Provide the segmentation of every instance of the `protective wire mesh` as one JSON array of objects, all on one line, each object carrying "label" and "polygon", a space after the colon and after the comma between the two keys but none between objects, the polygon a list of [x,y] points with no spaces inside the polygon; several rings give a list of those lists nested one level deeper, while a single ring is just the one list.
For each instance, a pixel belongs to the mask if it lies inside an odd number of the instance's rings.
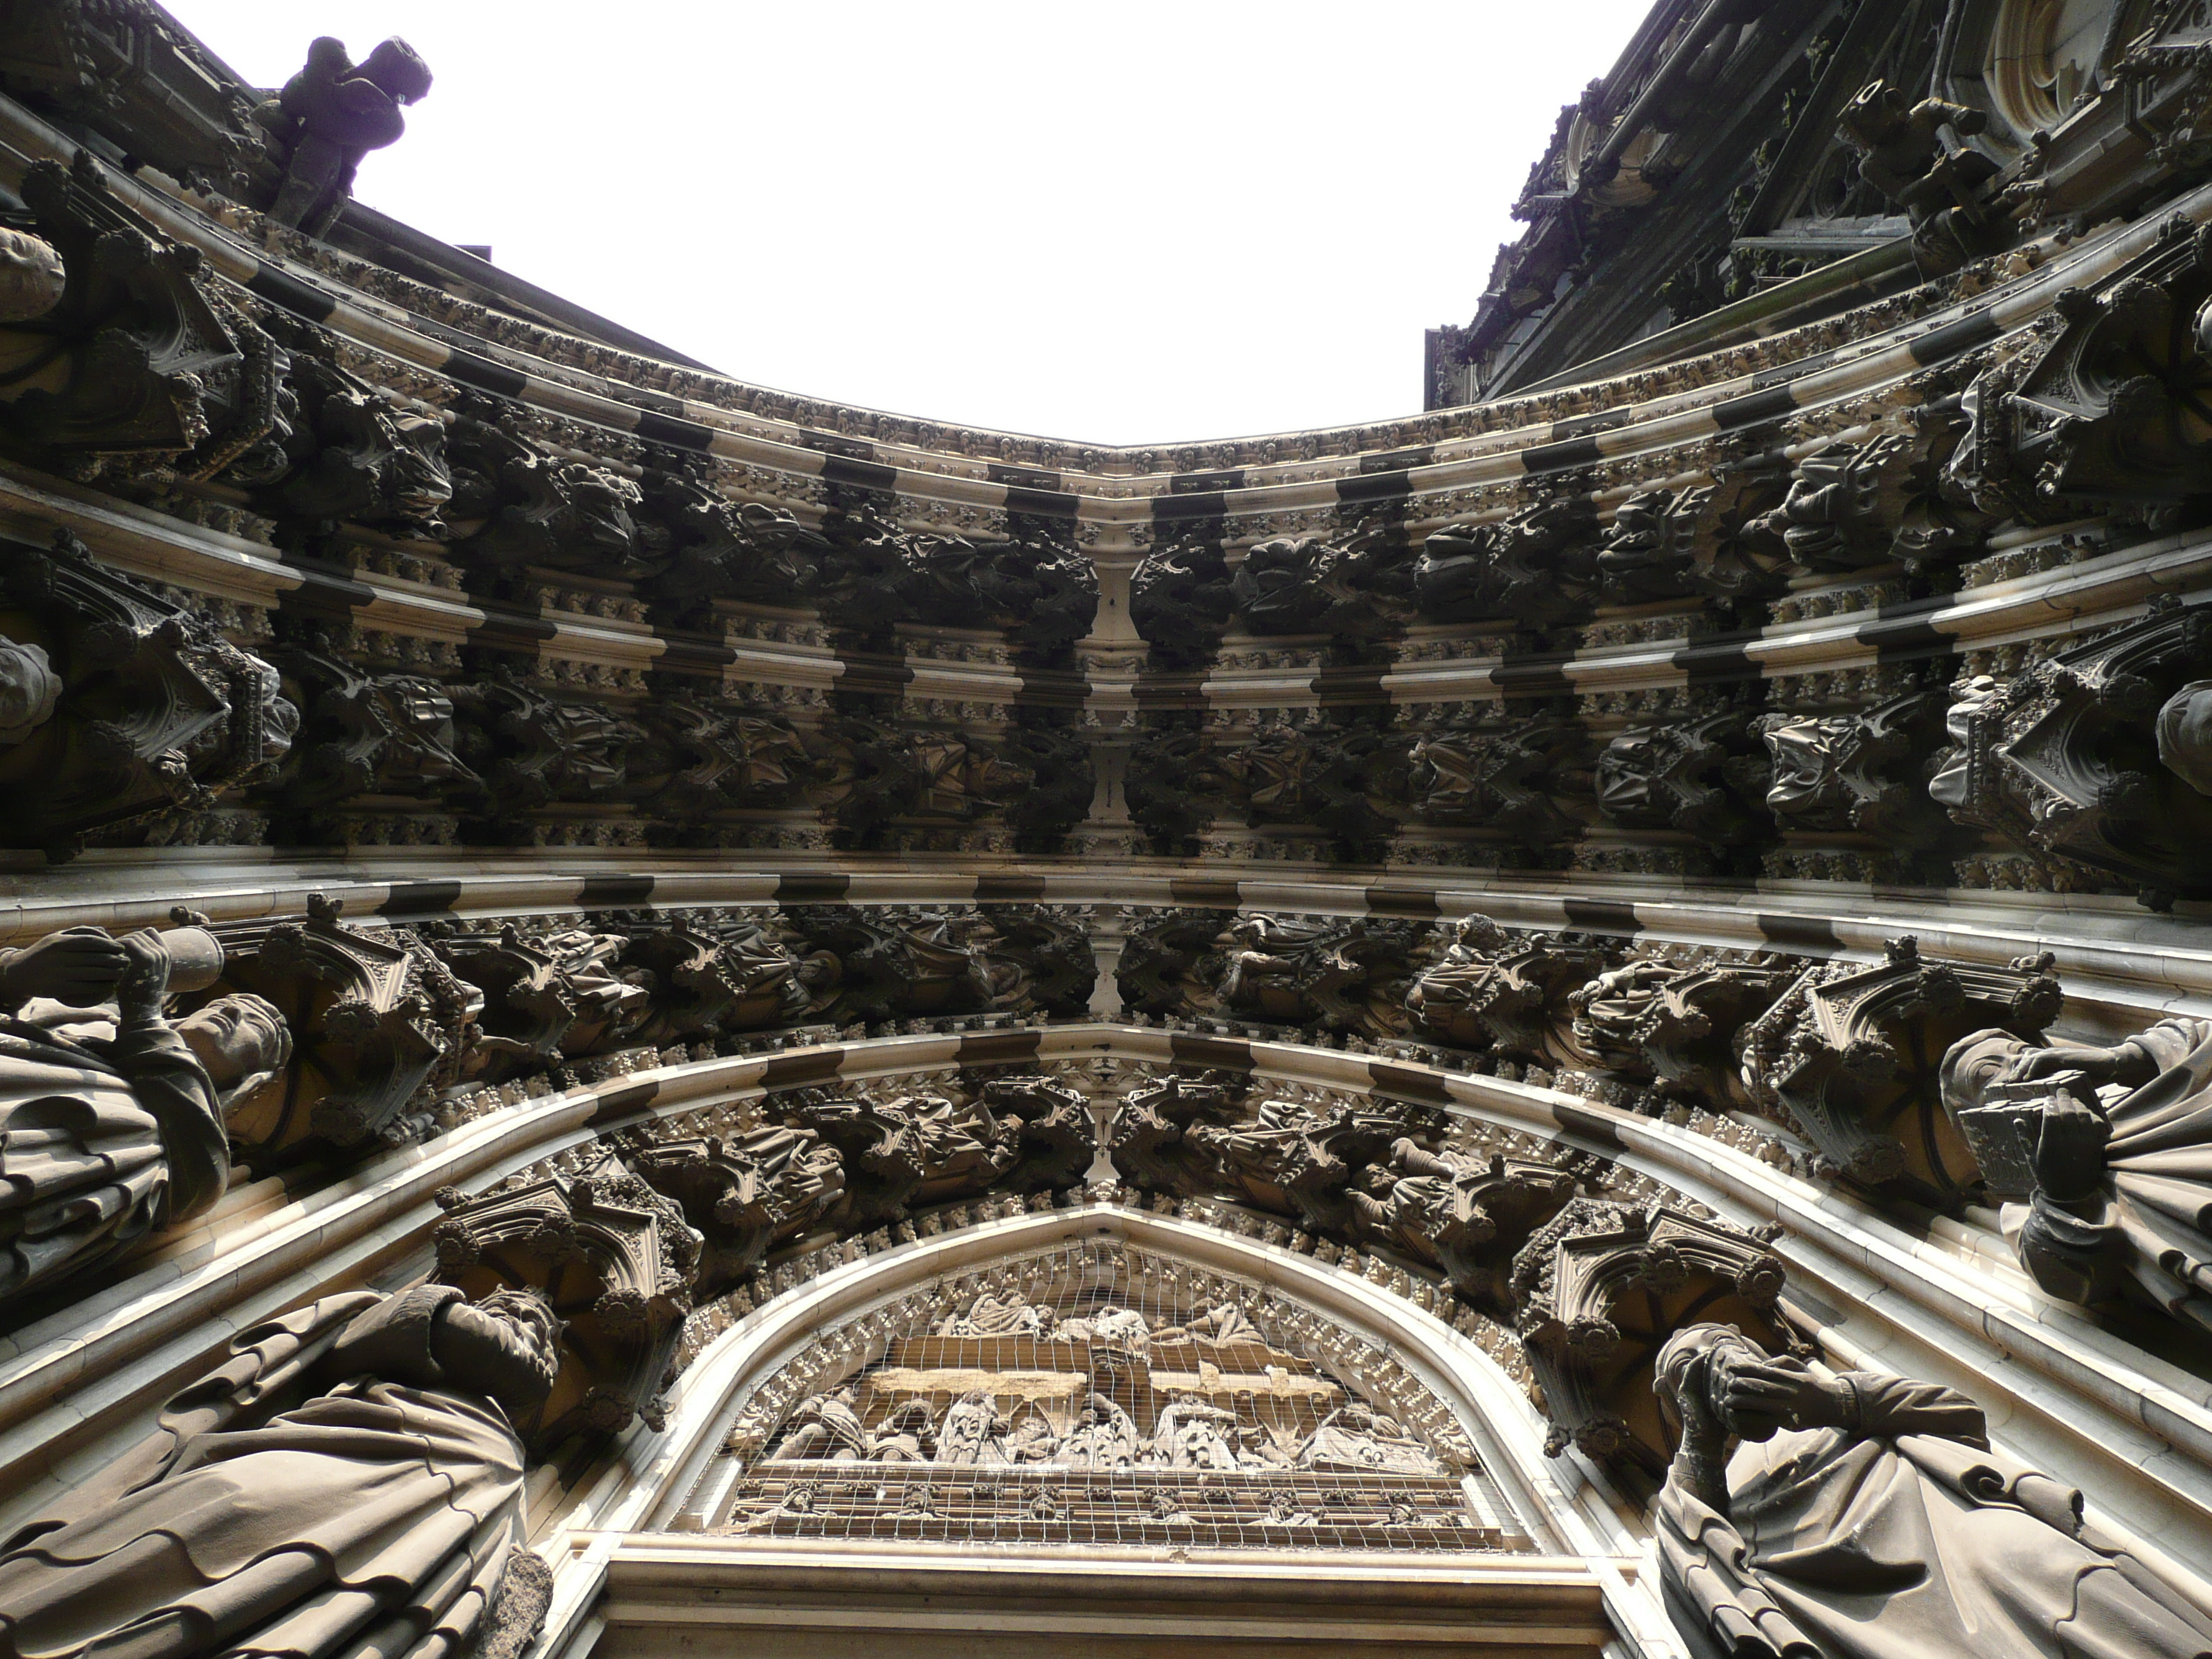
[{"label": "protective wire mesh", "polygon": [[828,1334],[762,1394],[796,1405],[733,1439],[746,1463],[725,1528],[745,1533],[827,1539],[969,1540],[1002,1544],[1177,1544],[1194,1547],[1464,1551],[1528,1547],[1528,1540],[1503,1509],[1449,1409],[1385,1352],[1261,1285],[1109,1243],[1088,1243],[1018,1256],[915,1294]]}]

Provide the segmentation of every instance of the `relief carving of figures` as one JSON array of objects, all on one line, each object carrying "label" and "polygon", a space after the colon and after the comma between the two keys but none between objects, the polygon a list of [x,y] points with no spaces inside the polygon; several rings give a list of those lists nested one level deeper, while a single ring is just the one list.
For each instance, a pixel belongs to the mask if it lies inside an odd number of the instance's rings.
[{"label": "relief carving of figures", "polygon": [[886,1102],[866,1096],[845,1096],[810,1089],[795,1091],[783,1112],[788,1123],[813,1132],[841,1153],[848,1191],[839,1224],[855,1229],[903,1218],[910,1204],[941,1201],[990,1189],[1022,1155],[1021,1121],[1010,1114],[994,1114],[983,1101],[960,1104],[944,1096],[913,1093]]},{"label": "relief carving of figures", "polygon": [[1345,842],[1360,843],[1389,836],[1405,811],[1407,749],[1405,738],[1374,725],[1345,724],[1322,731],[1273,723],[1258,730],[1250,744],[1224,757],[1224,763],[1237,775],[1249,823],[1308,823],[1328,830]]},{"label": "relief carving of figures", "polygon": [[1332,1411],[1299,1449],[1295,1462],[1298,1468],[1330,1470],[1373,1470],[1405,1474],[1438,1474],[1444,1468],[1414,1437],[1408,1434],[1395,1419],[1360,1401],[1351,1401]]},{"label": "relief carving of figures", "polygon": [[1887,942],[1886,963],[1869,969],[1838,964],[1810,967],[1748,1029],[1743,1045],[1743,1078],[1757,1108],[1790,1123],[1815,1145],[1832,1170],[1856,1182],[1894,1191],[1935,1208],[1954,1207],[1982,1177],[1971,1146],[1943,1110],[1939,1059],[1952,1044],[1982,1028],[2001,1028],[2033,1039],[2057,1015],[2063,1000],[2048,956],[2018,959],[2004,969],[1924,961],[1908,936]]},{"label": "relief carving of figures", "polygon": [[665,1391],[680,1372],[678,1351],[701,1258],[702,1242],[677,1205],[641,1180],[613,1147],[603,1143],[586,1151],[573,1173],[513,1176],[473,1198],[448,1188],[437,1195],[447,1215],[433,1231],[440,1279],[481,1302],[504,1292],[549,1305],[557,1319],[554,1388],[542,1406],[514,1425],[538,1457],[577,1434],[615,1435],[641,1419],[655,1431],[665,1426]]},{"label": "relief carving of figures", "polygon": [[1944,1058],[1942,1084],[1945,1107],[1977,1152],[1990,1198],[2005,1201],[2004,1221],[2021,1261],[2045,1291],[2071,1303],[2093,1305],[2127,1297],[2151,1304],[2198,1328],[2212,1331],[2212,1020],[2169,1017],[2116,1047],[2041,1044],[1999,1028],[1976,1032],[1954,1043]]},{"label": "relief carving of figures", "polygon": [[1109,1151],[1117,1170],[1146,1189],[1194,1195],[1208,1188],[1213,1165],[1208,1149],[1188,1133],[1196,1125],[1224,1126],[1237,1114],[1237,1096],[1221,1083],[1191,1079],[1170,1073],[1153,1085],[1131,1091],[1115,1112],[1109,1129]]},{"label": "relief carving of figures", "polygon": [[843,1157],[811,1129],[769,1125],[729,1136],[641,1141],[627,1158],[641,1179],[683,1207],[686,1220],[704,1239],[694,1296],[703,1302],[726,1292],[750,1273],[775,1243],[796,1237],[835,1212],[845,1199]]},{"label": "relief carving of figures", "polygon": [[1995,832],[2014,844],[2058,855],[2136,884],[2147,903],[2169,905],[2173,896],[2212,895],[2212,864],[2204,855],[2212,826],[2212,611],[2165,604],[2141,620],[2064,650],[2009,681],[1981,676],[1956,687],[1945,726],[1952,744],[1941,756],[1928,793],[1959,822]]},{"label": "relief carving of figures", "polygon": [[1058,1461],[1077,1468],[1115,1468],[1134,1466],[1145,1452],[1146,1441],[1133,1419],[1121,1406],[1103,1393],[1091,1391],[1059,1449]]},{"label": "relief carving of figures", "polygon": [[1372,1165],[1346,1198],[1351,1218],[1363,1230],[1419,1258],[1432,1261],[1443,1270],[1455,1289],[1493,1317],[1510,1319],[1513,1310],[1508,1283],[1514,1258],[1533,1234],[1553,1218],[1573,1196],[1577,1181],[1568,1170],[1523,1158],[1431,1151],[1407,1136],[1391,1142],[1387,1158]]},{"label": "relief carving of figures", "polygon": [[794,938],[782,926],[738,915],[713,933],[702,933],[681,916],[672,921],[632,931],[623,957],[624,976],[651,992],[649,1012],[629,1032],[637,1041],[658,1046],[715,1036],[726,1031],[763,1030],[823,1016],[837,998],[840,970],[837,956]]},{"label": "relief carving of figures", "polygon": [[1429,534],[1414,564],[1413,586],[1418,609],[1424,622],[1450,622],[1499,619],[1539,628],[1579,617],[1593,605],[1599,580],[1595,510],[1583,499],[1534,501],[1496,523],[1449,525]]},{"label": "relief carving of figures", "polygon": [[1719,1324],[1696,1324],[1671,1336],[1658,1358],[1656,1383],[1670,1424],[1680,1436],[1657,1503],[1659,1560],[1668,1613],[1696,1659],[1874,1659],[1905,1652],[2026,1659],[2063,1651],[2191,1659],[2212,1650],[2212,1620],[2084,1520],[2080,1493],[1990,1448],[1983,1411],[1950,1388],[1866,1371],[1829,1372]]},{"label": "relief carving of figures", "polygon": [[1182,539],[1148,555],[1131,577],[1129,600],[1130,620],[1139,634],[1164,660],[1175,664],[1205,659],[1216,649],[1236,606],[1230,572],[1218,546]]},{"label": "relief carving of figures", "polygon": [[1246,784],[1243,756],[1220,748],[1197,730],[1150,730],[1139,738],[1127,761],[1124,795],[1131,818],[1150,835],[1176,844],[1204,830],[1218,817],[1243,817]]},{"label": "relief carving of figures", "polygon": [[544,1614],[551,1581],[544,1564],[525,1552],[525,1447],[517,1426],[538,1413],[554,1380],[561,1323],[542,1298],[508,1292],[472,1302],[451,1287],[427,1285],[390,1296],[356,1291],[327,1297],[240,1333],[224,1364],[170,1398],[153,1436],[0,1544],[0,1595],[20,1639],[77,1654],[126,1645],[152,1659],[192,1659],[226,1640],[246,1650],[304,1656],[373,1651],[425,1658],[494,1638],[524,1644]]},{"label": "relief carving of figures", "polygon": [[1463,715],[1446,726],[1421,734],[1410,750],[1409,793],[1414,816],[1425,822],[1492,830],[1526,846],[1551,846],[1570,837],[1577,827],[1553,799],[1560,793],[1587,793],[1590,786],[1586,739],[1573,722],[1539,719],[1492,720]]},{"label": "relief carving of figures", "polygon": [[809,942],[840,963],[842,977],[836,1018],[868,1021],[969,1014],[999,1010],[1077,1012],[1088,1002],[1095,970],[1080,918],[1057,907],[1006,905],[970,912],[890,907],[865,912],[831,907],[799,907],[789,921]]},{"label": "relief carving of figures", "polygon": [[1177,1394],[1160,1413],[1154,1431],[1148,1465],[1182,1469],[1235,1469],[1240,1464],[1234,1442],[1238,1428],[1237,1414],[1185,1394]]},{"label": "relief carving of figures", "polygon": [[1714,1110],[1753,1105],[1737,1061],[1740,1035],[1781,996],[1799,970],[1784,966],[1716,964],[1690,967],[1645,957],[1601,973],[1569,995],[1577,1045],[1604,1070],[1628,1076],[1650,1078],[1674,1086],[1673,1091]]},{"label": "relief carving of figures", "polygon": [[579,930],[548,936],[528,936],[509,923],[495,934],[426,928],[426,943],[457,978],[481,994],[482,1006],[475,1013],[475,1028],[465,1043],[461,1075],[467,1079],[491,1082],[550,1066],[561,1059],[599,1052],[630,1035],[647,1016],[651,993],[646,986],[620,978],[611,965],[623,955],[624,939]]},{"label": "relief carving of figures", "polygon": [[1692,576],[1698,561],[1701,527],[1711,507],[1717,489],[1711,485],[1695,485],[1680,489],[1660,489],[1638,491],[1615,506],[1612,527],[1601,543],[1595,561],[1603,594],[1617,602],[1629,604],[1683,597],[1697,589]]},{"label": "relief carving of figures", "polygon": [[1583,1066],[1594,1062],[1576,1036],[1571,994],[1607,965],[1604,952],[1589,945],[1561,944],[1545,935],[1518,940],[1479,913],[1446,926],[1442,949],[1418,975],[1405,996],[1406,1010],[1423,1034],[1457,1047],[1483,1049],[1559,1066]]},{"label": "relief carving of figures", "polygon": [[395,143],[405,130],[404,107],[426,97],[433,82],[430,70],[406,42],[396,37],[380,43],[359,65],[352,64],[341,40],[322,36],[311,43],[305,66],[287,82],[277,97],[257,109],[253,117],[270,134],[284,168],[282,183],[268,211],[274,222],[321,237],[332,227],[349,198],[358,164],[368,152]]},{"label": "relief carving of figures", "polygon": [[947,1407],[937,1436],[938,1462],[953,1465],[998,1464],[1010,1462],[1006,1439],[1014,1425],[999,1410],[989,1394],[978,1389],[963,1395]]},{"label": "relief carving of figures", "polygon": [[459,556],[501,570],[533,567],[617,580],[650,575],[656,564],[649,538],[641,537],[635,514],[642,507],[642,493],[632,481],[606,469],[555,459],[508,428],[514,417],[499,405],[478,398],[466,406],[447,435],[453,490],[446,512]]},{"label": "relief carving of figures", "polygon": [[1766,759],[1742,714],[1729,711],[1632,726],[1612,738],[1597,760],[1597,805],[1607,817],[1625,826],[1674,831],[1715,847],[1736,847],[1758,840],[1771,831],[1771,823],[1760,805],[1769,784]]},{"label": "relief carving of figures", "polygon": [[164,1011],[173,977],[203,988],[220,969],[222,951],[205,932],[137,933],[118,939],[97,928],[78,927],[0,955],[0,1305],[108,1261],[140,1242],[203,1213],[223,1194],[231,1169],[225,1114],[280,1079],[291,1054],[291,1035],[278,1011],[257,996],[228,995],[173,1022]]},{"label": "relief carving of figures", "polygon": [[[1009,732],[1000,744],[1000,758],[1014,782],[1010,790],[993,799],[989,806],[1024,837],[1025,850],[1052,850],[1049,844],[1088,817],[1096,790],[1091,746],[1073,732],[1045,726],[1024,726]],[[1048,844],[1029,849],[1030,840]]]},{"label": "relief carving of figures", "polygon": [[628,745],[623,767],[627,793],[644,811],[679,823],[724,809],[802,805],[826,769],[792,721],[781,716],[753,713],[734,704],[679,694],[654,699],[640,711],[637,723],[613,721]]},{"label": "relief carving of figures", "polygon": [[829,1394],[814,1395],[797,1407],[785,1424],[783,1436],[769,1453],[771,1459],[865,1461],[870,1450],[871,1438],[856,1410],[856,1396],[850,1388],[842,1388]]},{"label": "relief carving of figures", "polygon": [[66,858],[87,833],[110,833],[164,812],[211,805],[217,789],[258,781],[287,755],[299,720],[270,665],[226,642],[203,615],[173,605],[136,581],[96,564],[81,543],[62,532],[51,550],[0,559],[0,590],[23,621],[12,624],[22,638],[0,637],[0,838]]},{"label": "relief carving of figures", "polygon": [[1858,713],[1838,714],[1770,714],[1755,722],[1771,760],[1765,804],[1784,829],[1855,833],[1873,836],[1887,848],[1908,850],[1925,848],[1942,838],[1942,817],[1929,808],[1921,762],[1935,744],[1932,726],[1936,706],[1923,693],[1911,692]]}]

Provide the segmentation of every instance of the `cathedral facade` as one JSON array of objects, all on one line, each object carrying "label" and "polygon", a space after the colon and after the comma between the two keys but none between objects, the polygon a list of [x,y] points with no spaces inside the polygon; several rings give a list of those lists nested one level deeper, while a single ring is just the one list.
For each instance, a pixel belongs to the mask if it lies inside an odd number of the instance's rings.
[{"label": "cathedral facade", "polygon": [[415,51],[318,40],[283,88],[252,88],[150,0],[3,0],[0,32],[0,1659],[678,1659],[684,1656],[1358,1654],[1667,1659],[2198,1659],[2212,1644],[2212,23],[2203,0],[1660,0],[1614,70],[1560,115],[1470,319],[1428,334],[1423,413],[1370,425],[1152,447],[1089,446],[877,413],[738,382],[356,202],[353,171],[434,87]]}]

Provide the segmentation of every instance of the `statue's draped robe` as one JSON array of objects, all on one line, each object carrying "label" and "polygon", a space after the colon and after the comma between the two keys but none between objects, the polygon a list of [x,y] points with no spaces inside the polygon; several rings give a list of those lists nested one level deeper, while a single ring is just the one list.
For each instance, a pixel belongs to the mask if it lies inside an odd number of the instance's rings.
[{"label": "statue's draped robe", "polygon": [[240,1335],[230,1364],[172,1399],[155,1437],[0,1547],[0,1659],[457,1659],[494,1603],[522,1532],[523,1450],[501,1408],[481,1395],[361,1375],[322,1386],[339,1339],[362,1315],[419,1324],[424,1377],[436,1370],[428,1356],[428,1310],[459,1292],[427,1287],[399,1298],[357,1292],[325,1299]]},{"label": "statue's draped robe", "polygon": [[2106,1152],[2106,1200],[2094,1216],[2078,1216],[2076,1206],[2053,1206],[2039,1199],[2027,1233],[2028,1250],[2045,1241],[2058,1249],[2094,1249],[2100,1236],[2118,1237],[2123,1243],[2129,1272],[2151,1297],[2178,1316],[2212,1329],[2212,1020],[2183,1018],[2161,1020],[2133,1040],[2160,1067],[2156,1078],[2115,1102],[2108,1110],[2113,1133]]},{"label": "statue's draped robe", "polygon": [[1741,1443],[1728,1468],[1729,1512],[1723,1516],[1672,1480],[1658,1500],[1658,1540],[1665,1591],[1676,1626],[1700,1659],[2186,1659],[2212,1655],[2212,1624],[2127,1555],[2079,1537],[2080,1494],[1982,1445],[1984,1418],[1970,1400],[1938,1385],[1854,1372],[1863,1398],[1863,1432],[1825,1429],[1778,1433],[1770,1442]]},{"label": "statue's draped robe", "polygon": [[40,1287],[112,1257],[148,1235],[204,1212],[222,1195],[230,1166],[216,1090],[199,1061],[167,1024],[121,1031],[112,1041],[75,1040],[11,1018],[0,1018],[0,1297]]}]

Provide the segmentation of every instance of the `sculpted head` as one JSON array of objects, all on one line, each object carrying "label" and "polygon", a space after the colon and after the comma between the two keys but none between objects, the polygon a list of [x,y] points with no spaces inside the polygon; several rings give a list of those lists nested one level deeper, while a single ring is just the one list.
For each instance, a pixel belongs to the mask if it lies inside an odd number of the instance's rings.
[{"label": "sculpted head", "polygon": [[428,94],[432,84],[432,73],[425,62],[404,40],[394,36],[376,46],[356,72],[384,90],[402,105],[418,101]]},{"label": "sculpted head", "polygon": [[27,232],[0,228],[0,323],[26,321],[44,316],[60,302],[67,285],[64,264],[56,250],[43,240]]},{"label": "sculpted head", "polygon": [[60,678],[52,672],[46,652],[40,647],[0,637],[0,748],[21,743],[52,716],[64,688]]},{"label": "sculpted head", "polygon": [[1988,1087],[2002,1079],[2019,1056],[2035,1046],[2008,1032],[1993,1028],[1974,1032],[1954,1043],[1944,1055],[1940,1073],[1942,1099],[1948,1109],[1955,1111],[1979,1105]]},{"label": "sculpted head", "polygon": [[2212,678],[2187,684],[2166,702],[2159,712],[2154,726],[2160,763],[2199,793],[2212,797]]},{"label": "sculpted head", "polygon": [[256,994],[242,993],[222,997],[177,1022],[174,1030],[205,1068],[223,1099],[225,1111],[232,1110],[282,1073],[293,1054],[292,1036],[285,1019],[274,1005]]}]

